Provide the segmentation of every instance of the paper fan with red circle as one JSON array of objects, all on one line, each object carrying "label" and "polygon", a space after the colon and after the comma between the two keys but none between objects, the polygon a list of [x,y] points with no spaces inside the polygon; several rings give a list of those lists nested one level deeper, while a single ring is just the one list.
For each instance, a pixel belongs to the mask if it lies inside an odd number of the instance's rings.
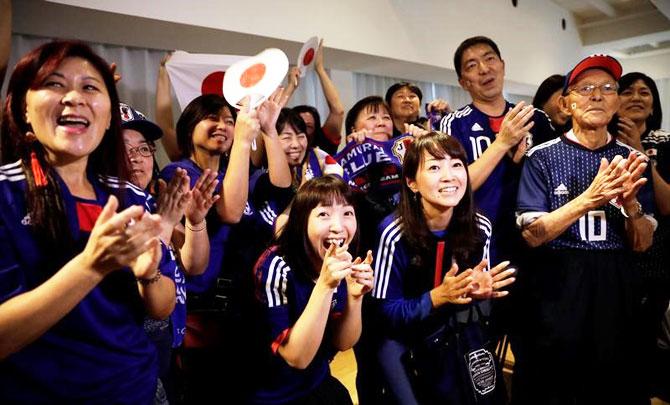
[{"label": "paper fan with red circle", "polygon": [[300,77],[304,77],[308,69],[314,68],[314,64],[317,50],[319,45],[319,38],[315,36],[307,40],[304,44],[299,54],[297,61],[297,65],[300,70]]},{"label": "paper fan with red circle", "polygon": [[281,83],[288,72],[289,63],[286,54],[279,49],[270,48],[252,57],[247,58],[231,65],[226,71],[223,80],[223,94],[227,101],[235,107],[240,108],[240,102],[245,96],[250,96],[250,108],[254,109],[270,96]]}]

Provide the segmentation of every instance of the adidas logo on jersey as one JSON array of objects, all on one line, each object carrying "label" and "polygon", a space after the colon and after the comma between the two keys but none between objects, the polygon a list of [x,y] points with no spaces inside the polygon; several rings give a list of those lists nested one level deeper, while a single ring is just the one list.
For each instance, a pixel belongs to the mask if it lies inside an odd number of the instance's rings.
[{"label": "adidas logo on jersey", "polygon": [[484,129],[478,124],[480,123],[475,123],[471,128],[472,131],[484,131]]},{"label": "adidas logo on jersey", "polygon": [[569,192],[566,186],[562,183],[557,187],[556,187],[554,191],[554,195],[560,196],[561,195],[567,195]]}]

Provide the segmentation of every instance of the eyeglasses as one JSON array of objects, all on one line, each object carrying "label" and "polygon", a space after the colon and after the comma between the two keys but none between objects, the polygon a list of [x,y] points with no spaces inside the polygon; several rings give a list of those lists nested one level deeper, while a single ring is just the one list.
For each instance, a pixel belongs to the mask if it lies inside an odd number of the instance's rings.
[{"label": "eyeglasses", "polygon": [[570,92],[575,92],[583,96],[590,96],[594,92],[596,88],[600,89],[601,95],[609,95],[616,94],[619,86],[615,83],[608,83],[610,82],[599,85],[591,84],[587,84],[577,87],[571,89]]},{"label": "eyeglasses", "polygon": [[154,152],[155,152],[155,148],[149,145],[144,144],[137,147],[133,147],[129,148],[126,149],[128,157],[131,158],[137,154],[138,154],[144,157],[152,157]]}]

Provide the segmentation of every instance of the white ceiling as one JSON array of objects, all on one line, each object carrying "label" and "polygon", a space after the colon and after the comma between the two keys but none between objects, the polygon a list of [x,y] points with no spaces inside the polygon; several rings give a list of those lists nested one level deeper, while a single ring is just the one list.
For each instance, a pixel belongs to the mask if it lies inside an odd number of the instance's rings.
[{"label": "white ceiling", "polygon": [[663,54],[670,54],[670,0],[551,0],[556,4],[571,13],[578,30],[582,43],[588,53],[607,53],[623,59],[648,57]]}]

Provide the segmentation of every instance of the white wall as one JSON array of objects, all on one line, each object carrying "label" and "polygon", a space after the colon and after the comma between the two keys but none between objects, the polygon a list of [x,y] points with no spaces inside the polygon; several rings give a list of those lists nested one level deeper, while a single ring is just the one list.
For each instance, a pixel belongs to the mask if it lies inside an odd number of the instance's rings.
[{"label": "white wall", "polygon": [[[535,86],[549,74],[567,71],[569,66],[579,59],[581,46],[570,15],[548,0],[520,1],[517,9],[512,6],[511,1],[493,0],[470,1],[454,0],[311,0],[264,1],[156,0],[147,1],[127,0],[52,0],[52,2],[176,23],[280,39],[300,43],[315,34],[324,37],[329,47],[341,50],[451,70],[453,53],[459,43],[467,37],[482,34],[492,37],[499,45],[506,61],[506,73],[511,85],[520,85],[511,92],[532,92]],[[443,73],[440,82],[456,85],[454,72]],[[565,31],[561,30],[561,18],[566,18],[569,28]],[[366,73],[381,74],[367,69]],[[170,32],[176,38],[180,33]]]},{"label": "white wall", "polygon": [[642,72],[655,79],[659,79],[670,78],[670,53],[664,53],[666,54],[637,58],[620,59],[624,73],[636,71]]}]

